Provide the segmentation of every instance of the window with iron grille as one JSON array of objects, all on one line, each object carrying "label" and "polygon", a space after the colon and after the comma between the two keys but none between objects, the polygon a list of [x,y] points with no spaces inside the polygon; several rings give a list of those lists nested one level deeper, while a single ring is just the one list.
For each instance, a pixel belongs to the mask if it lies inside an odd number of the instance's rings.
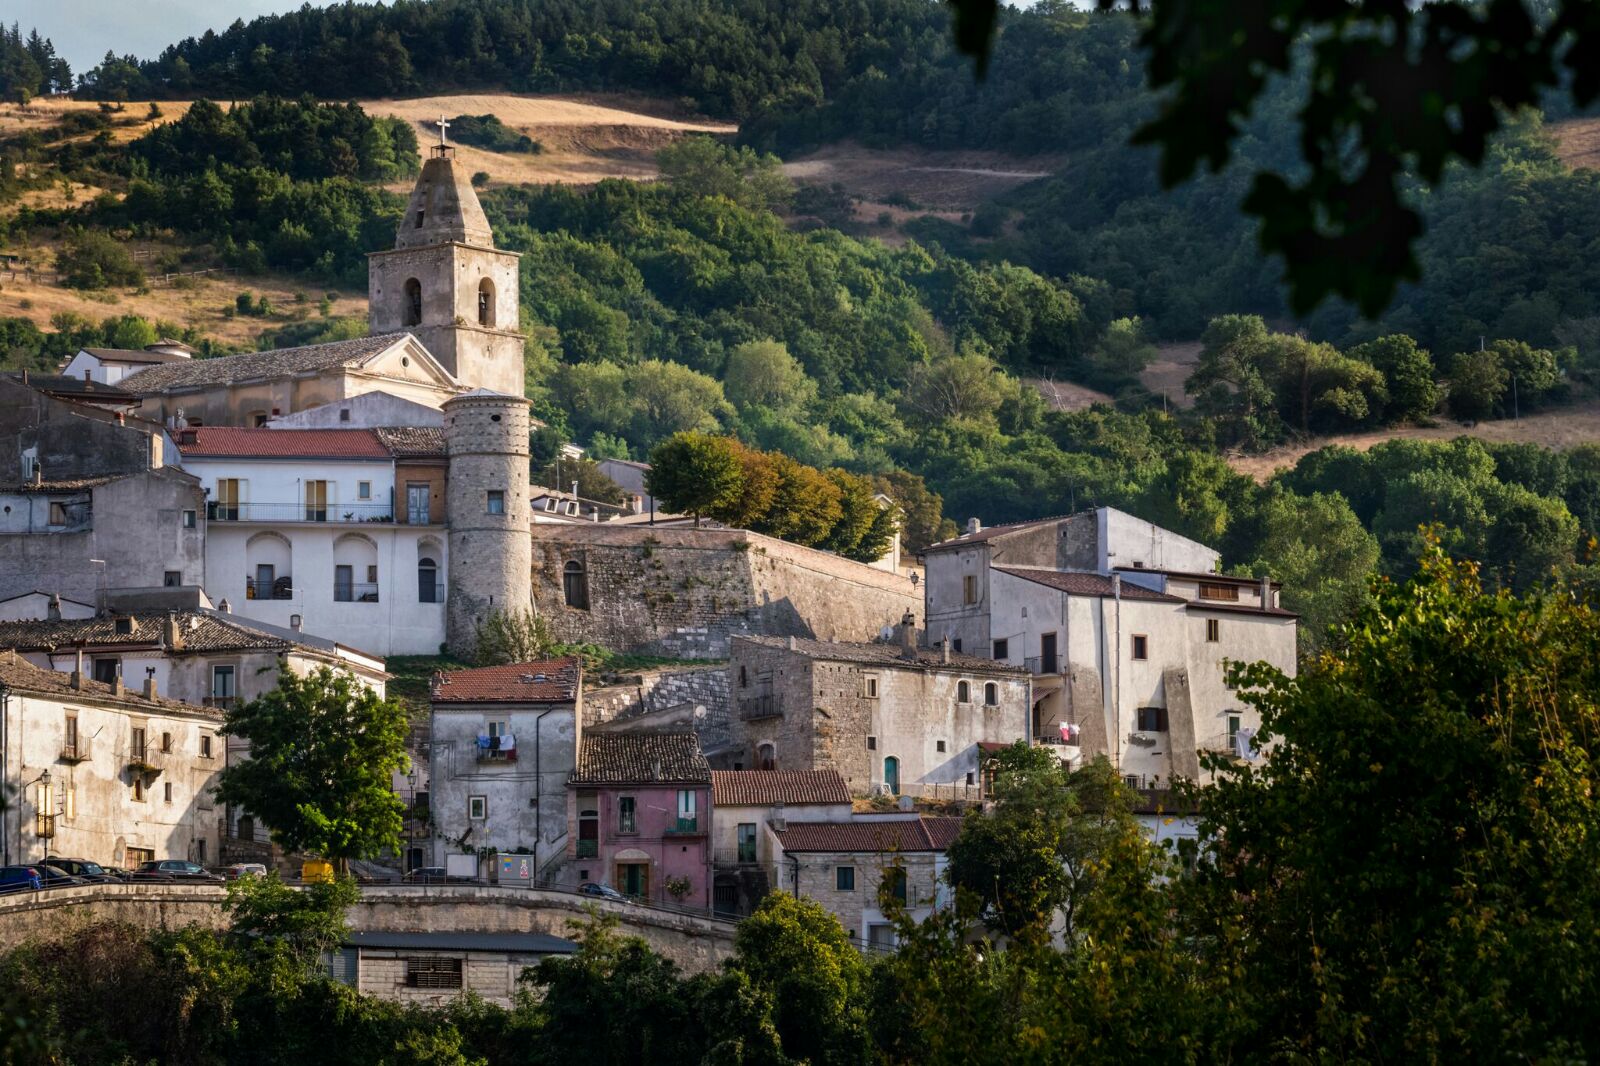
[{"label": "window with iron grille", "polygon": [[406,983],[409,988],[460,989],[463,985],[463,964],[460,958],[426,957],[413,957],[406,960]]}]

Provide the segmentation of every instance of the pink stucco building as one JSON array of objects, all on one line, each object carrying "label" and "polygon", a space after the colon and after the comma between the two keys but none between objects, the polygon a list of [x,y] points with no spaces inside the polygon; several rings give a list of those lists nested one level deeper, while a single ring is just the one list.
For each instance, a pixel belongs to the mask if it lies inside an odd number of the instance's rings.
[{"label": "pink stucco building", "polygon": [[710,907],[711,865],[711,772],[693,733],[584,733],[578,760],[568,785],[569,823],[579,830],[571,839],[569,860],[580,881],[594,881],[648,901]]}]

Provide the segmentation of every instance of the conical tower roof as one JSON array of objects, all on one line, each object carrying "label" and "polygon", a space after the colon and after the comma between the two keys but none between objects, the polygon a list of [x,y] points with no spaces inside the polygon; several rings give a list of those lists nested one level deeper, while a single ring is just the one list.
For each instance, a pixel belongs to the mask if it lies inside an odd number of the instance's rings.
[{"label": "conical tower roof", "polygon": [[433,155],[425,162],[397,234],[396,249],[425,247],[453,241],[481,247],[494,247],[490,226],[464,167],[457,168],[452,151],[435,148]]}]

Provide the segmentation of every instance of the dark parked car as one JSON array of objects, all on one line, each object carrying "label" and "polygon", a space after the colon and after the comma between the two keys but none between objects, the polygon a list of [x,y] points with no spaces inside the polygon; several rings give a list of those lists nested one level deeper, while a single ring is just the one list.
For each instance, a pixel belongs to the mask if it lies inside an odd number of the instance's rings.
[{"label": "dark parked car", "polygon": [[87,880],[75,876],[54,863],[47,864],[36,864],[34,868],[39,871],[42,886],[46,888],[88,884]]},{"label": "dark parked car", "polygon": [[50,864],[71,875],[90,883],[120,883],[126,879],[122,873],[104,868],[100,864],[86,860],[71,858],[52,858]]},{"label": "dark parked car", "polygon": [[224,882],[224,878],[208,871],[198,864],[182,860],[155,860],[142,863],[131,875],[131,879],[137,881],[178,881],[220,884]]},{"label": "dark parked car", "polygon": [[39,890],[42,886],[41,872],[36,866],[0,866],[0,891],[5,893],[30,890]]},{"label": "dark parked car", "polygon": [[579,886],[579,893],[611,900],[625,900],[628,898],[618,891],[605,885],[593,882],[586,882]]}]

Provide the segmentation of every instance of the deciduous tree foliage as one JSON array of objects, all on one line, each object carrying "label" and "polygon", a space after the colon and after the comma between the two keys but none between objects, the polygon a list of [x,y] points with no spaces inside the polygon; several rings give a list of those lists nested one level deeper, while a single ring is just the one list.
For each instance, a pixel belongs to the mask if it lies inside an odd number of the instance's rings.
[{"label": "deciduous tree foliage", "polygon": [[405,743],[409,725],[406,709],[398,702],[381,699],[347,672],[321,667],[302,678],[284,665],[275,688],[227,712],[222,733],[248,741],[251,755],[223,769],[217,793],[219,801],[246,809],[269,828],[275,841],[287,850],[308,852],[335,860],[366,859],[399,847],[403,805],[392,790],[392,775],[408,766]]}]

